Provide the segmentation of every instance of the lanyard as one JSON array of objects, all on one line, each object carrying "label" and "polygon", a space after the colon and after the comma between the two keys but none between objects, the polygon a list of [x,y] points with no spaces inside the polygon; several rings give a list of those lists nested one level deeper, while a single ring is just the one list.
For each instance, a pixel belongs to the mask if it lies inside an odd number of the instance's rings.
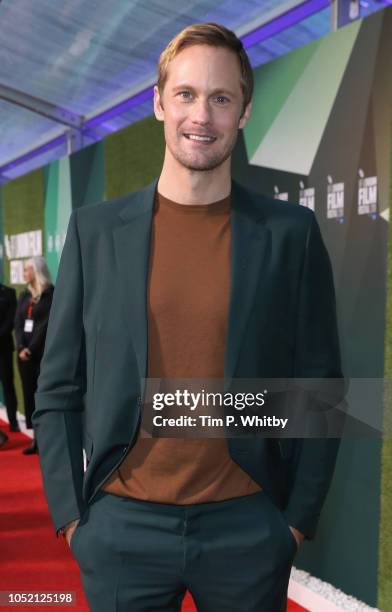
[{"label": "lanyard", "polygon": [[29,301],[27,313],[27,318],[31,319],[32,318],[32,314],[33,298],[31,297]]}]

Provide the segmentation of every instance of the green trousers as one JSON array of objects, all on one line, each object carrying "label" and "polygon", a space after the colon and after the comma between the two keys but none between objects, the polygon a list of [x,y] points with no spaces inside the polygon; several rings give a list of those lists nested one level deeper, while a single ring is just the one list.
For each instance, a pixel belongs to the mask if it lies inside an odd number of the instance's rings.
[{"label": "green trousers", "polygon": [[280,612],[286,610],[288,581],[297,544],[282,514],[263,492],[219,502],[187,505],[176,505],[147,502],[118,496],[100,491],[83,516],[71,540],[71,547],[79,565],[84,589],[91,611],[96,612],[173,612],[181,610],[181,603],[187,589],[191,592],[199,612]]}]

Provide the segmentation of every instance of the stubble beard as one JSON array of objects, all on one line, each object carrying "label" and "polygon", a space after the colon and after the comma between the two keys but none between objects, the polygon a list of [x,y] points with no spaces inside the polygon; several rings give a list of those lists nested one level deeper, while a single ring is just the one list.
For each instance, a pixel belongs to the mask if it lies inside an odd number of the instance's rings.
[{"label": "stubble beard", "polygon": [[226,150],[217,153],[210,157],[206,156],[204,159],[200,156],[201,159],[197,159],[197,155],[193,156],[181,150],[180,146],[174,150],[169,146],[172,155],[180,165],[191,171],[204,172],[212,171],[222,165],[232,154],[237,138],[237,133],[232,142],[228,144]]}]

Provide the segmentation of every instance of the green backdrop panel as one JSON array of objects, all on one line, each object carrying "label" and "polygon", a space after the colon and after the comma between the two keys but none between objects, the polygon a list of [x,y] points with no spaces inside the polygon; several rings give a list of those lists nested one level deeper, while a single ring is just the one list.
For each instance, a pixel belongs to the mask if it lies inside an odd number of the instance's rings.
[{"label": "green backdrop panel", "polygon": [[[312,59],[320,45],[320,41],[318,40],[299,49],[294,53],[287,54],[273,61],[263,65],[254,71],[255,78],[251,117],[244,132],[248,158],[251,159],[285,103],[290,93],[300,79],[308,64]],[[258,80],[257,75],[261,69],[265,78]]]},{"label": "green backdrop panel", "polygon": [[162,123],[158,122],[154,116],[150,116],[106,138],[104,142],[105,190],[108,200],[121,196],[145,186],[156,176],[161,172],[164,154],[164,139]]},{"label": "green backdrop panel", "polygon": [[54,283],[57,275],[58,266],[68,224],[70,214],[72,209],[71,198],[70,165],[70,157],[64,157],[46,166],[45,177],[46,188],[45,191],[45,239],[44,241],[46,258]]},{"label": "green backdrop panel", "polygon": [[75,208],[88,204],[97,203],[105,199],[104,180],[104,143],[101,141],[77,152],[71,156],[70,161],[71,183],[72,207]]},{"label": "green backdrop panel", "polygon": [[[2,187],[3,223],[3,231],[4,235],[12,235],[33,230],[43,230],[44,224],[44,197],[45,189],[44,172],[42,168],[28,174],[6,183]],[[18,411],[24,412],[23,398],[19,376],[15,375],[15,382],[18,404]],[[4,283],[9,285],[9,263],[4,252]],[[15,286],[18,293],[24,288],[24,284]],[[17,373],[16,355],[15,351],[14,367]]]},{"label": "green backdrop panel", "polygon": [[[45,189],[44,178],[44,169],[40,169],[6,183],[2,186],[3,200],[3,229],[4,235],[11,235],[34,230],[43,230],[44,224],[44,193]],[[6,285],[9,281],[9,263],[6,256],[4,258],[4,277]],[[22,286],[18,286],[17,289],[21,289]]]},{"label": "green backdrop panel", "polygon": [[[250,163],[257,165],[300,174],[308,174],[311,168],[346,69],[361,23],[357,21],[346,28],[268,64],[266,70],[262,67],[255,72],[256,89],[261,90],[255,104],[253,116],[244,131],[246,143],[249,134],[252,144],[248,152]],[[263,76],[262,80],[257,78],[259,71]],[[314,53],[309,58],[311,49]],[[318,78],[321,73],[323,78]]]},{"label": "green backdrop panel", "polygon": [[[383,442],[381,461],[382,466],[381,493],[379,564],[378,606],[381,611],[392,610],[392,480],[392,438],[385,438]],[[389,226],[387,262],[387,294],[385,348],[385,371],[384,375],[387,380],[392,379],[392,229],[391,225],[392,213],[392,181],[390,181],[389,202]],[[392,398],[387,394],[385,398],[384,429],[390,432],[392,424]],[[392,177],[392,155],[390,161],[390,173]],[[392,121],[390,133],[392,145]]]}]

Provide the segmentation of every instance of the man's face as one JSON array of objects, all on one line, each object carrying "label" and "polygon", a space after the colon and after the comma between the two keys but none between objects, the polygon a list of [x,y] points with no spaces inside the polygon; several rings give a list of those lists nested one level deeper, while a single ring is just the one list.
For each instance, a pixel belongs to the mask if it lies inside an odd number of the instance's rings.
[{"label": "man's face", "polygon": [[219,166],[230,157],[236,141],[238,129],[244,127],[250,115],[250,103],[243,113],[243,97],[240,81],[241,75],[239,61],[235,54],[228,49],[203,45],[193,45],[182,50],[169,64],[168,77],[161,96],[156,86],[154,92],[154,109],[157,120],[164,121],[164,125],[167,153],[183,166],[194,171],[209,171]]}]

